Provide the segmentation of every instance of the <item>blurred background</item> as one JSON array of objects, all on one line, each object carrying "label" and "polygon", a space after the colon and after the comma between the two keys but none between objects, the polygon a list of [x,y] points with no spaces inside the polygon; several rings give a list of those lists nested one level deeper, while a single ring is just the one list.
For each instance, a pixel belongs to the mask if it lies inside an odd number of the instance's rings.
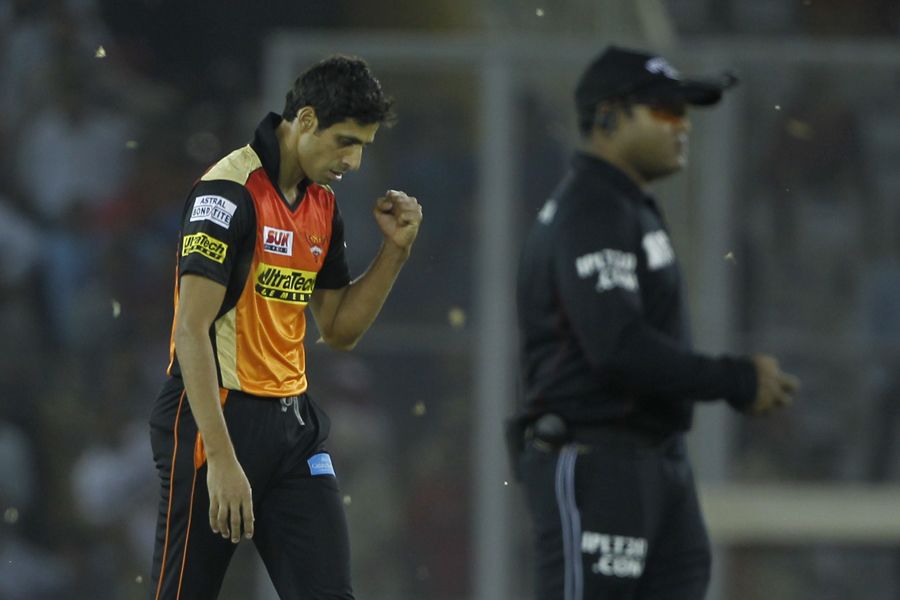
[{"label": "blurred background", "polygon": [[[657,188],[687,277],[698,346],[712,352],[772,352],[805,382],[798,404],[770,420],[742,420],[716,404],[700,408],[691,444],[717,555],[710,600],[900,599],[900,203],[900,4],[895,0],[455,0],[213,2],[209,0],[0,0],[0,585],[2,600],[145,598],[148,588],[158,484],[150,453],[147,420],[166,367],[178,218],[192,182],[217,158],[246,142],[267,110],[281,111],[284,94],[300,70],[334,52],[364,56],[397,102],[400,121],[367,150],[361,170],[337,186],[354,274],[363,270],[380,242],[369,206],[386,188],[402,189],[419,198],[427,216],[411,259],[375,327],[351,355],[309,346],[310,390],[335,423],[330,444],[350,523],[356,596],[362,599],[498,600],[531,597],[529,524],[503,453],[499,421],[512,411],[516,393],[513,279],[519,241],[565,167],[576,139],[571,97],[576,77],[591,58],[611,41],[659,50],[686,74],[736,70],[743,82],[718,108],[695,113],[691,168]],[[240,545],[221,598],[275,598],[250,544]]]}]

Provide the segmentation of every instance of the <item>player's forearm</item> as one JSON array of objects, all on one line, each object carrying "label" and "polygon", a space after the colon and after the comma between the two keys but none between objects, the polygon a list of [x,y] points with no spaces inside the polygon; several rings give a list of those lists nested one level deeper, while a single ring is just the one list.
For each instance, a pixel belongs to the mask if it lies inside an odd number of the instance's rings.
[{"label": "player's forearm", "polygon": [[211,342],[206,332],[197,332],[179,326],[176,330],[175,341],[176,351],[191,411],[203,438],[206,453],[210,458],[233,455],[234,451],[228,432],[220,403],[217,377]]},{"label": "player's forearm", "polygon": [[352,349],[372,324],[379,313],[399,273],[409,256],[409,249],[402,249],[386,241],[365,273],[350,284],[335,314],[331,329],[325,339],[331,346],[347,350]]}]

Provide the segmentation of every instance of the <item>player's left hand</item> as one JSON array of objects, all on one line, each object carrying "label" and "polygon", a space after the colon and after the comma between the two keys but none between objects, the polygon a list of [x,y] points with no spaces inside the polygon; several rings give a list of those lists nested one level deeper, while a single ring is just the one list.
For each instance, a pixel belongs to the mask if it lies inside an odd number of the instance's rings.
[{"label": "player's left hand", "polygon": [[386,240],[404,251],[409,251],[418,233],[419,227],[423,217],[422,208],[415,197],[411,197],[402,191],[388,190],[385,195],[377,200],[373,211],[375,219],[383,233]]}]

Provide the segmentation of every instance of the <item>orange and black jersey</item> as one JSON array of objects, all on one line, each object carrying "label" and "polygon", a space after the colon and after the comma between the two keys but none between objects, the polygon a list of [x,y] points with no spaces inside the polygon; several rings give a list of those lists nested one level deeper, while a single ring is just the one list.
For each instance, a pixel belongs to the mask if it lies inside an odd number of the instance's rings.
[{"label": "orange and black jersey", "polygon": [[[275,131],[282,118],[271,112],[260,124],[251,143],[230,153],[209,169],[195,185],[185,205],[179,242],[175,300],[177,314],[180,275],[191,273],[205,277],[226,286],[226,294],[210,332],[221,387],[267,397],[280,397],[301,394],[307,387],[303,341],[306,332],[305,309],[315,288],[338,289],[349,284],[350,276],[344,252],[343,223],[331,188],[306,181],[301,182],[296,203],[292,208],[277,187],[281,154]],[[181,376],[172,342],[169,375]]]}]

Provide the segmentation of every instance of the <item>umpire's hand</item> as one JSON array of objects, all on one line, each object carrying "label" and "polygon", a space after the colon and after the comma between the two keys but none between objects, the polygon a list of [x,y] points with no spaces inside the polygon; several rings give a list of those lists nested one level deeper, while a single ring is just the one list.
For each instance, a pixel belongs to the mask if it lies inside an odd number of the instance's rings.
[{"label": "umpire's hand", "polygon": [[251,486],[242,468],[234,455],[219,457],[208,457],[207,483],[209,494],[209,521],[213,532],[221,534],[223,538],[229,539],[235,544],[240,541],[242,523],[245,536],[249,539],[253,536],[254,522]]},{"label": "umpire's hand", "polygon": [[752,357],[757,372],[757,395],[748,412],[755,415],[767,414],[775,409],[790,405],[793,401],[793,393],[799,389],[800,382],[798,378],[781,370],[777,361],[773,356],[759,354]]}]

